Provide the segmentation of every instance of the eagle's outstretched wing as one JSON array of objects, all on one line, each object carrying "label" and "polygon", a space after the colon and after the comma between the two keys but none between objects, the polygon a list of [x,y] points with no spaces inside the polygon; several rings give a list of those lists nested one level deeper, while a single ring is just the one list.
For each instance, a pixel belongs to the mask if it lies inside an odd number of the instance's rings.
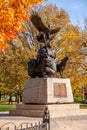
[{"label": "eagle's outstretched wing", "polygon": [[47,33],[54,34],[60,31],[60,30],[62,28],[58,27],[55,29],[50,29],[50,28],[45,26],[41,19],[41,17],[37,14],[39,13],[33,12],[33,13],[31,17],[31,21],[38,31],[41,32]]},{"label": "eagle's outstretched wing", "polygon": [[42,21],[40,16],[35,12],[34,11],[31,17],[31,21],[36,28],[39,32],[49,32],[49,31],[48,27],[45,26]]},{"label": "eagle's outstretched wing", "polygon": [[50,29],[50,34],[54,34],[59,32],[61,29],[61,27],[57,27],[56,29]]}]

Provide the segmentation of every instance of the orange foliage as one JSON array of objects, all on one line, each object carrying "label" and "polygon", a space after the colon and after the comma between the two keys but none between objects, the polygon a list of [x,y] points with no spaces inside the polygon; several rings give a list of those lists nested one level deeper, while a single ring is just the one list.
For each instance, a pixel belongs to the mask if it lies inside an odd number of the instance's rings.
[{"label": "orange foliage", "polygon": [[44,0],[0,0],[0,50],[1,50],[5,48],[7,48],[7,46],[6,42],[11,40],[15,38],[17,38],[17,32],[19,31],[23,31],[23,27],[22,24],[23,20],[25,20],[29,17],[27,11],[26,12],[27,7],[28,9],[32,8],[35,4],[39,4],[42,1],[46,1]]}]

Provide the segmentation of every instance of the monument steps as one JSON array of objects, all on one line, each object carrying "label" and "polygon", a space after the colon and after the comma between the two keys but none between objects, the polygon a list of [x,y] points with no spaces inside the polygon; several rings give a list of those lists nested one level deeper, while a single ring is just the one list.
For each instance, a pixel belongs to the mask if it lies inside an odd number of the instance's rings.
[{"label": "monument steps", "polygon": [[74,103],[70,104],[54,104],[40,105],[37,104],[37,105],[32,104],[34,105],[30,104],[18,104],[16,105],[16,109],[20,109],[31,110],[44,110],[47,106],[50,110],[54,110],[54,108],[58,110],[59,108],[59,110],[70,109],[70,110],[73,109],[79,109],[79,104],[75,104]]},{"label": "monument steps", "polygon": [[16,116],[21,116],[34,117],[43,117],[43,111],[38,110],[40,111],[38,111],[32,110],[11,110],[10,112],[9,110],[9,115]]},{"label": "monument steps", "polygon": [[16,107],[17,110],[23,109],[24,110],[44,110],[46,106],[47,105],[35,105],[29,104],[31,105],[25,104],[17,104]]},{"label": "monument steps", "polygon": [[29,104],[31,105],[22,104],[18,104],[16,108],[16,110],[12,110],[8,113],[11,115],[16,116],[21,116],[36,117],[43,117],[44,111],[47,106],[50,113],[50,116],[53,117],[61,117],[70,116],[83,115],[87,115],[87,110],[85,109],[80,109],[79,104],[57,104],[43,105],[33,105]]}]

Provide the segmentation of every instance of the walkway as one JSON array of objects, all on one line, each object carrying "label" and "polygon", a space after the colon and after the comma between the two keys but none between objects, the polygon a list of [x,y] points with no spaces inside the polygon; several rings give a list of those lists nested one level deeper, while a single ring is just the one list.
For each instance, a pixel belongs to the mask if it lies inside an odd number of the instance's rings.
[{"label": "walkway", "polygon": [[[64,117],[52,118],[51,121],[51,130],[87,130],[87,115],[84,115],[80,116],[74,116]],[[4,112],[6,113],[0,113],[0,126],[1,126],[7,122],[12,122],[16,124],[16,126],[18,126],[22,123],[25,122],[32,123],[34,124],[35,122],[42,121],[42,118],[35,118],[25,117],[11,116],[8,115],[8,112]]]}]

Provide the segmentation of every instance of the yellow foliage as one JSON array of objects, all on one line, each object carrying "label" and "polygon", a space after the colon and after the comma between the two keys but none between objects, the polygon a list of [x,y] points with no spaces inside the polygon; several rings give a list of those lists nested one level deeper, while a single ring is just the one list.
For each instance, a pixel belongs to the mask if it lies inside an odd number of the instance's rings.
[{"label": "yellow foliage", "polygon": [[7,47],[6,43],[9,39],[9,41],[15,38],[17,38],[17,32],[19,31],[23,31],[23,27],[22,24],[23,20],[26,20],[29,16],[27,14],[26,8],[27,8],[31,9],[35,4],[39,4],[41,2],[45,0],[32,0],[34,1],[30,0],[0,0],[0,50],[1,50]]}]

